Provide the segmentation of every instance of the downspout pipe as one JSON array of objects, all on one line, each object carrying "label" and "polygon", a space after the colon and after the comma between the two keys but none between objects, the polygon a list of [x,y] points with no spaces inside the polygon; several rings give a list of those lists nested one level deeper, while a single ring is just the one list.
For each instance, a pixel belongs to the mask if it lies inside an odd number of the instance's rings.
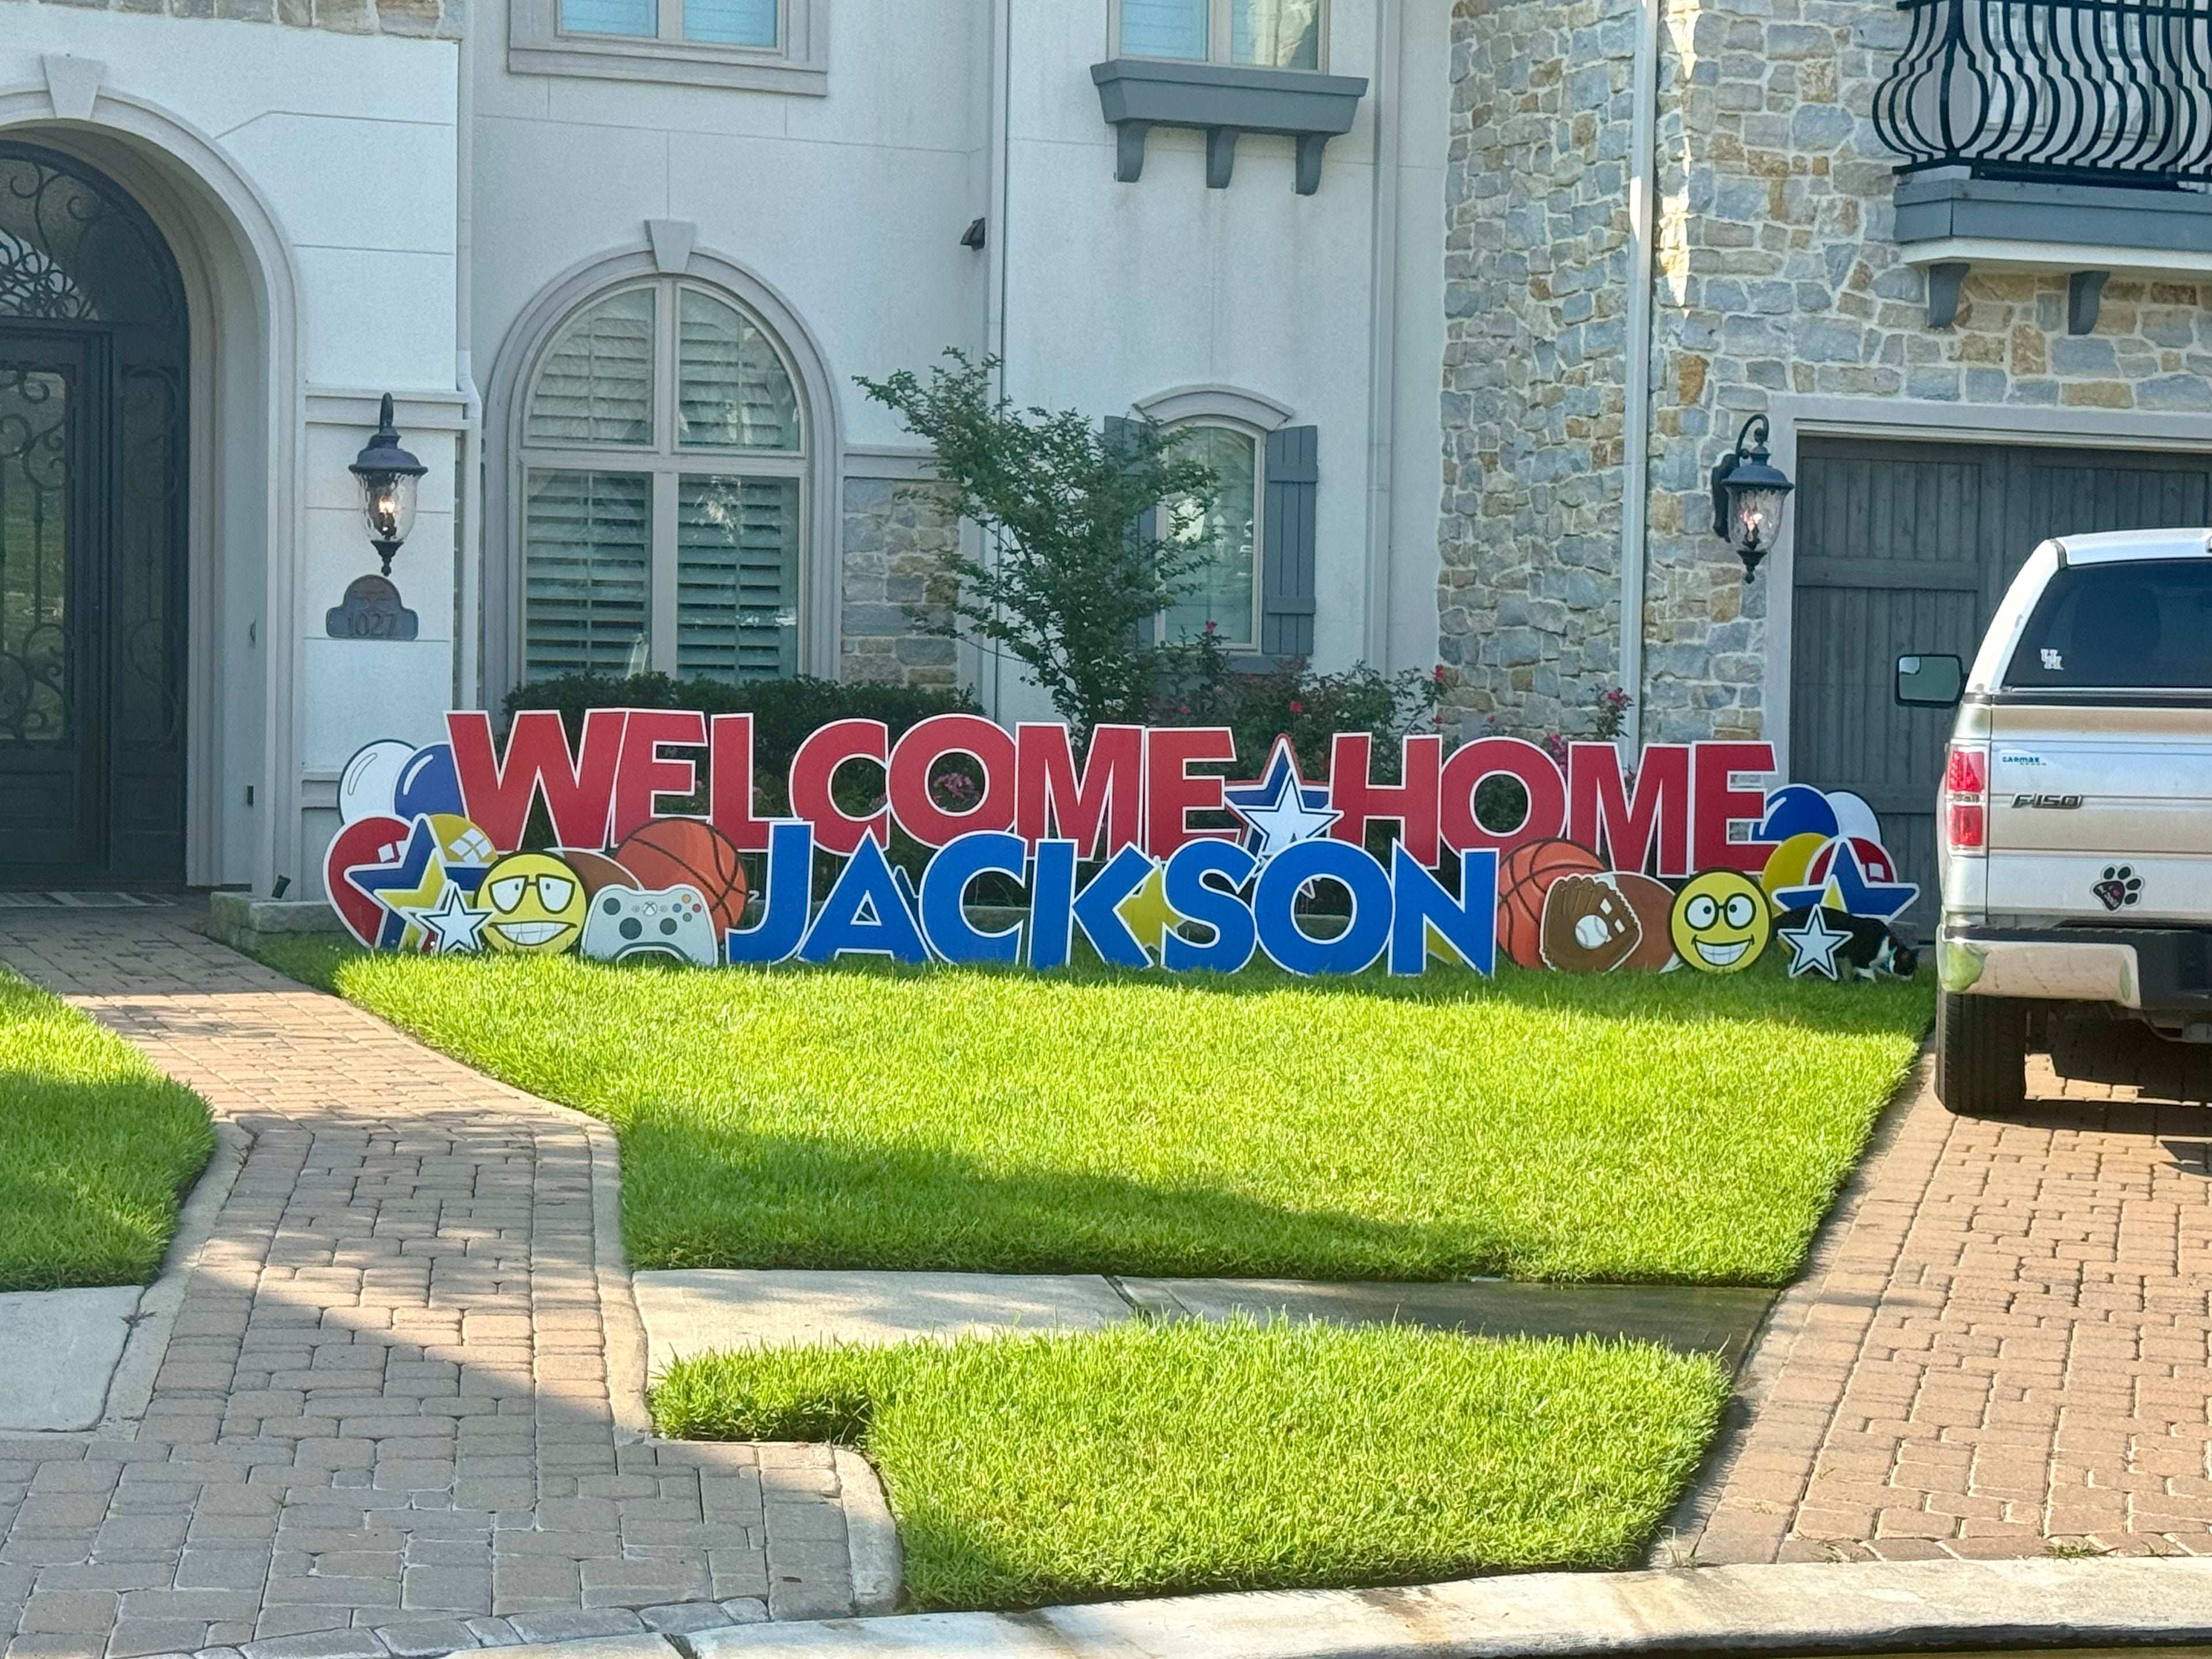
[{"label": "downspout pipe", "polygon": [[[994,0],[991,18],[989,124],[987,149],[989,172],[986,254],[988,264],[985,330],[986,352],[1000,363],[992,392],[994,398],[1007,396],[1010,378],[1008,322],[1012,234],[1009,221],[1014,0]],[[1004,724],[1006,653],[996,643],[979,641],[980,667],[988,672],[985,712]],[[983,562],[995,568],[1002,551],[994,539],[984,538]]]},{"label": "downspout pipe", "polygon": [[1618,684],[1634,699],[1625,717],[1620,743],[1632,763],[1640,748],[1644,710],[1644,607],[1647,573],[1656,247],[1656,137],[1659,42],[1664,0],[1641,0],[1635,53],[1632,144],[1632,172],[1629,181],[1630,253],[1623,447]]},{"label": "downspout pipe", "polygon": [[453,672],[453,708],[471,708],[483,706],[486,689],[482,685],[483,599],[483,404],[472,366],[472,251],[475,47],[476,27],[473,18],[465,27],[459,44],[456,91],[455,382],[463,405],[463,422],[457,446],[455,484],[457,501]]},{"label": "downspout pipe", "polygon": [[1395,433],[1398,283],[1400,271],[1401,118],[1395,99],[1402,49],[1403,7],[1397,0],[1378,3],[1369,106],[1374,122],[1375,174],[1371,224],[1372,252],[1368,466],[1369,511],[1364,658],[1385,673],[1391,670],[1391,629],[1395,569]]}]

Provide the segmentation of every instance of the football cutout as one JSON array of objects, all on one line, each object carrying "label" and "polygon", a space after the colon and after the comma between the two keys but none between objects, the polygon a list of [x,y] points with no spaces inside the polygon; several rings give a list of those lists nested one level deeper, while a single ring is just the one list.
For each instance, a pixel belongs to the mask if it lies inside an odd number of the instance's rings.
[{"label": "football cutout", "polygon": [[1642,944],[1620,964],[1623,971],[1662,972],[1677,959],[1670,930],[1670,920],[1675,895],[1665,883],[1644,874],[1620,871],[1607,878],[1633,910],[1642,927]]},{"label": "football cutout", "polygon": [[717,939],[738,926],[750,890],[736,846],[704,820],[665,817],[648,822],[616,848],[613,859],[648,892],[690,886],[704,897],[714,918]]},{"label": "football cutout", "polygon": [[562,848],[556,854],[575,872],[588,898],[592,897],[610,887],[641,888],[640,878],[604,853]]},{"label": "football cutout", "polygon": [[1498,943],[1511,960],[1523,968],[1540,969],[1545,965],[1542,952],[1543,918],[1549,889],[1560,877],[1570,874],[1597,875],[1605,872],[1602,861],[1582,847],[1561,839],[1529,843],[1515,850],[1501,864],[1498,873]]}]

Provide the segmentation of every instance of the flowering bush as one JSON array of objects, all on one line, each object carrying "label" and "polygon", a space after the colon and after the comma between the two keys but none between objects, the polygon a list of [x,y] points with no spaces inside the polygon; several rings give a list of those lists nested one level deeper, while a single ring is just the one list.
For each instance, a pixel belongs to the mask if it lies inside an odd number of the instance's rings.
[{"label": "flowering bush", "polygon": [[1211,623],[1196,643],[1169,653],[1170,665],[1146,715],[1152,724],[1168,726],[1224,726],[1234,732],[1240,767],[1251,771],[1263,765],[1277,736],[1289,736],[1307,781],[1320,782],[1329,775],[1331,738],[1337,732],[1368,732],[1376,739],[1373,767],[1378,777],[1396,778],[1399,739],[1411,731],[1437,728],[1439,700],[1452,681],[1446,668],[1409,669],[1390,676],[1363,663],[1340,673],[1316,674],[1299,659],[1287,659],[1261,672],[1241,668]]}]

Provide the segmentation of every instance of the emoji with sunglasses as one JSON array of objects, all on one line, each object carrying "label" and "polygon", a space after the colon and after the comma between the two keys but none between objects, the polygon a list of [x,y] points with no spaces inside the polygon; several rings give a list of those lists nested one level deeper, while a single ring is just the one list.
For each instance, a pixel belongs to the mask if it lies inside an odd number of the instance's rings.
[{"label": "emoji with sunglasses", "polygon": [[527,954],[558,954],[575,945],[586,916],[588,900],[583,885],[574,872],[559,859],[540,853],[516,853],[501,859],[485,873],[478,899],[492,913],[483,933],[494,949]]}]

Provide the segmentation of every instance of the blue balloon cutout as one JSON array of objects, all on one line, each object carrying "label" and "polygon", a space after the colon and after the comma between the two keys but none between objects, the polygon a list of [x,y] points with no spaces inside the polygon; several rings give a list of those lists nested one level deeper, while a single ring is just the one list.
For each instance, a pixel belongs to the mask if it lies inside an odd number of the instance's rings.
[{"label": "blue balloon cutout", "polygon": [[451,744],[440,743],[419,749],[400,770],[394,789],[394,816],[404,817],[437,814],[466,815]]},{"label": "blue balloon cutout", "polygon": [[1754,839],[1762,843],[1777,844],[1796,835],[1811,833],[1830,839],[1840,833],[1834,808],[1823,793],[1808,784],[1790,784],[1767,796],[1765,814]]}]

